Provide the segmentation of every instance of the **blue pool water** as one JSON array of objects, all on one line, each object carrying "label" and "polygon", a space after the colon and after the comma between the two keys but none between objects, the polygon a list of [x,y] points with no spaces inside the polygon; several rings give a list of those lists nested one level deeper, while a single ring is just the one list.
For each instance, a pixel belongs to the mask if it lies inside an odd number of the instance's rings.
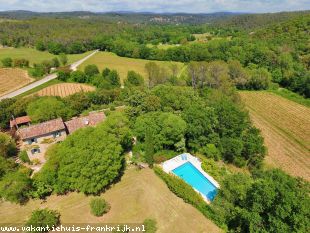
[{"label": "blue pool water", "polygon": [[215,197],[217,193],[217,188],[190,162],[186,162],[186,163],[178,167],[172,171],[173,173],[182,179],[187,183],[204,195],[210,200],[212,201]]}]

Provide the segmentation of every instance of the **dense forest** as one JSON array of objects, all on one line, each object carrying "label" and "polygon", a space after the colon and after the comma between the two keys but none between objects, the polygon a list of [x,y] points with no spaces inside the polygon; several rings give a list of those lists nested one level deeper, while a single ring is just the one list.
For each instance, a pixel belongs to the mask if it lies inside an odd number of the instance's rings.
[{"label": "dense forest", "polygon": [[[256,69],[265,69],[270,73],[273,82],[285,87],[306,97],[310,96],[309,81],[310,77],[309,70],[309,34],[310,16],[308,11],[299,13],[284,13],[265,15],[246,15],[233,16],[231,23],[235,24],[234,28],[220,20],[213,24],[186,24],[176,25],[172,23],[163,25],[138,23],[134,24],[122,21],[105,20],[99,17],[92,18],[70,17],[52,17],[48,16],[31,18],[24,20],[5,20],[0,23],[1,29],[0,43],[5,46],[11,46],[15,47],[24,46],[34,47],[42,51],[46,50],[53,54],[68,53],[80,53],[94,49],[104,50],[113,52],[120,56],[156,60],[178,61],[186,63],[192,61],[209,61],[221,60],[225,61],[236,60],[244,67],[251,70]],[[196,42],[194,34],[202,34],[207,32],[206,43]],[[163,49],[150,45],[166,44],[175,45],[167,49]],[[248,28],[258,28],[249,32]],[[257,25],[251,26],[255,20]],[[270,20],[274,23],[265,23]],[[278,20],[274,19],[279,15]]]},{"label": "dense forest", "polygon": [[[61,82],[86,83],[95,87],[94,91],[77,93],[63,98],[32,95],[21,98],[4,99],[0,104],[0,127],[8,131],[10,118],[28,115],[35,124],[60,117],[65,120],[94,111],[104,111],[107,117],[105,121],[94,127],[83,128],[68,136],[63,142],[52,145],[46,153],[47,161],[39,172],[33,175],[30,169],[14,161],[16,155],[26,163],[30,163],[24,151],[19,151],[14,140],[7,133],[0,133],[0,198],[15,203],[24,204],[30,199],[43,199],[53,194],[62,195],[72,192],[79,192],[89,195],[98,195],[119,182],[126,168],[126,152],[132,152],[131,162],[135,164],[146,163],[167,185],[174,194],[193,206],[224,230],[231,232],[309,232],[310,212],[309,183],[299,178],[294,178],[277,169],[270,169],[263,165],[267,149],[259,130],[254,127],[238,93],[238,89],[259,90],[279,85],[286,87],[306,97],[310,97],[309,46],[310,15],[306,12],[289,14],[270,24],[265,22],[263,16],[233,16],[235,27],[227,28],[223,20],[216,21],[223,26],[208,24],[142,23],[108,20],[96,16],[89,18],[78,12],[69,15],[25,15],[19,18],[14,17],[0,22],[0,43],[4,46],[28,46],[62,56],[33,66],[34,71],[42,71],[41,75],[49,73],[52,67],[57,67],[57,78]],[[117,71],[106,68],[101,70],[94,64],[86,65],[83,70],[71,71],[67,65],[66,53],[80,53],[94,49],[113,52],[120,56],[153,60],[180,61],[186,64],[183,74],[178,75],[177,66],[163,67],[152,61],[145,63],[146,78],[134,71],[129,71],[123,83]],[[207,204],[198,193],[182,180],[163,172],[158,164],[184,152],[192,153],[201,160],[203,169],[215,178],[222,185],[212,204]],[[3,62],[9,66],[28,67],[25,60],[14,61],[7,58]],[[262,17],[260,22],[265,26],[250,23],[257,17]],[[204,42],[198,41],[194,34],[204,35]],[[160,44],[170,44],[169,48],[160,48]],[[41,213],[34,213],[32,217],[36,219]],[[59,220],[58,214],[54,213],[55,221]],[[274,21],[272,17],[266,20]]]}]

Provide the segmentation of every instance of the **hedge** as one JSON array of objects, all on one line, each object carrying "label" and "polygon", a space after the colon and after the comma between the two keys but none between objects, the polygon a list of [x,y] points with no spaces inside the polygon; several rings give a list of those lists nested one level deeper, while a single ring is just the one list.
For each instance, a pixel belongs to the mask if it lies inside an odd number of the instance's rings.
[{"label": "hedge", "polygon": [[225,224],[221,219],[217,217],[217,213],[213,210],[211,205],[207,204],[203,199],[192,187],[187,184],[181,179],[175,176],[165,173],[162,169],[158,167],[153,168],[156,174],[166,183],[168,187],[174,194],[183,199],[186,203],[190,204],[200,211],[200,212],[208,218],[212,220],[216,225],[222,228],[226,229],[226,225]]}]

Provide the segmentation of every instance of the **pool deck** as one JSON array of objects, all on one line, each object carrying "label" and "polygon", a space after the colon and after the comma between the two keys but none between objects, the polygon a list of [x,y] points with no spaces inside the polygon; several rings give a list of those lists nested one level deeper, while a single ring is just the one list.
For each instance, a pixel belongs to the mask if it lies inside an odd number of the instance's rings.
[{"label": "pool deck", "polygon": [[[188,153],[184,153],[162,163],[162,167],[165,172],[168,173],[172,173],[173,170],[180,166],[181,166],[186,163],[189,162],[200,172],[217,188],[218,188],[219,190],[220,186],[216,180],[215,182],[215,179],[204,171],[201,167],[201,161],[197,158]],[[197,192],[202,195],[202,196],[207,203],[210,203],[210,200],[209,200],[201,193],[197,190],[195,189],[193,189]]]}]

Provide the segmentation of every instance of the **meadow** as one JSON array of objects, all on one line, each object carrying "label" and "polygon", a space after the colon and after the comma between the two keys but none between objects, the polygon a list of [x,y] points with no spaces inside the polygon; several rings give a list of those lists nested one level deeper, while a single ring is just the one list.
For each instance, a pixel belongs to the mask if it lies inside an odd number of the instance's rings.
[{"label": "meadow", "polygon": [[57,96],[64,97],[80,92],[86,92],[95,90],[95,87],[86,84],[74,83],[59,83],[61,84],[56,84],[46,87],[39,91],[33,94],[36,94],[40,96]]},{"label": "meadow", "polygon": [[[124,80],[127,76],[128,71],[132,70],[142,75],[146,78],[147,75],[145,69],[145,64],[146,64],[151,61],[149,60],[137,59],[132,58],[120,57],[113,53],[109,52],[99,52],[93,56],[81,65],[78,69],[83,70],[87,65],[92,64],[96,64],[101,71],[105,68],[113,69],[117,70],[120,76],[121,80]],[[173,63],[178,65],[179,71],[180,73],[184,65],[183,63],[175,62],[157,61],[153,61],[156,62],[156,63],[169,69],[169,66]]]},{"label": "meadow", "polygon": [[25,205],[18,205],[7,202],[0,202],[0,209],[6,210],[0,212],[0,223],[24,223],[33,210],[37,208],[47,208],[58,210],[61,215],[61,223],[141,223],[147,218],[157,219],[158,233],[165,232],[210,232],[214,233],[222,231],[216,225],[202,215],[199,211],[176,196],[167,188],[166,184],[149,169],[137,170],[133,167],[129,167],[126,171],[120,182],[114,185],[102,195],[111,205],[111,209],[107,214],[100,217],[95,217],[90,213],[89,202],[92,197],[86,196],[81,193],[72,193],[62,196],[53,195],[47,198],[46,201],[35,200],[31,200]]},{"label": "meadow", "polygon": [[268,154],[266,158],[267,165],[281,168],[288,173],[294,176],[299,176],[309,181],[310,177],[310,109],[307,107],[269,92],[242,91],[240,94],[248,109],[252,120],[256,126],[261,130],[262,134],[265,139],[265,143],[268,149]]},{"label": "meadow", "polygon": [[[45,60],[50,60],[58,55],[54,55],[46,51],[39,51],[35,49],[31,48],[28,48],[22,47],[20,48],[0,48],[0,61],[4,58],[9,57],[13,59],[19,59],[23,58],[29,60],[31,66],[35,63],[39,63]],[[68,64],[70,64],[81,59],[91,53],[91,52],[92,51],[81,54],[73,54],[67,55],[68,59]],[[0,64],[1,68],[2,64]]]},{"label": "meadow", "polygon": [[20,69],[4,68],[0,68],[0,96],[10,92],[24,86],[25,85],[33,81],[34,79],[28,76],[28,75],[27,71]]}]

